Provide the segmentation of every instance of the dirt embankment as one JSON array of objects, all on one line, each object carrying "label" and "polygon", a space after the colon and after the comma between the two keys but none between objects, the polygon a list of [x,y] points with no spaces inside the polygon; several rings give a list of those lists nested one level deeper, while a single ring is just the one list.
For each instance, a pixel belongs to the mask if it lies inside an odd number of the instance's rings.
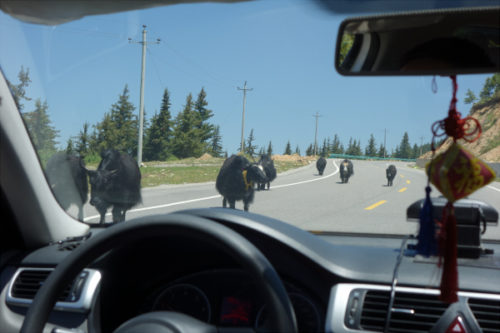
[{"label": "dirt embankment", "polygon": [[309,163],[313,161],[316,161],[317,157],[313,156],[299,156],[298,154],[294,154],[292,155],[272,155],[272,159],[275,161],[285,161],[298,162]]},{"label": "dirt embankment", "polygon": [[[482,129],[482,133],[479,139],[472,143],[468,143],[462,140],[458,141],[461,145],[486,162],[500,162],[500,96],[481,106],[472,108],[472,113],[469,115],[475,118],[480,122]],[[436,151],[437,154],[445,151],[452,144],[452,139],[448,138]],[[433,153],[429,152],[419,158],[430,159]]]}]

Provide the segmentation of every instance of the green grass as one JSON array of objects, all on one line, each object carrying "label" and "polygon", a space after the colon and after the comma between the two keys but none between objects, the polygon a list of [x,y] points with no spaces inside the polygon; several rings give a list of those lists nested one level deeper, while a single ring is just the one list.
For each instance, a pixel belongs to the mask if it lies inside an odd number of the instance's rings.
[{"label": "green grass", "polygon": [[274,161],[275,167],[277,171],[277,173],[281,173],[292,169],[298,168],[309,164],[307,163],[303,163],[296,161]]},{"label": "green grass", "polygon": [[[225,159],[221,158],[198,159],[196,158],[188,158],[184,159],[174,159],[166,161],[156,161],[144,162],[145,166],[141,167],[141,187],[150,187],[167,184],[186,184],[193,183],[214,182]],[[278,173],[280,173],[309,164],[307,162],[293,161],[274,161]],[[90,169],[97,169],[98,161],[89,160],[89,162],[86,166]]]},{"label": "green grass", "polygon": [[142,181],[141,182],[142,187],[148,187],[166,184],[175,184],[198,183],[211,181],[215,181],[220,168],[220,166],[184,166],[162,167],[147,166],[141,168]]},{"label": "green grass", "polygon": [[[142,187],[149,187],[167,184],[179,184],[198,183],[215,181],[224,160],[223,158],[214,158],[203,160],[191,158],[179,160],[161,162],[163,161],[145,162],[146,166],[141,168],[142,181],[141,183]],[[275,166],[278,173],[303,166],[308,164],[306,162],[288,161],[275,161]]]}]

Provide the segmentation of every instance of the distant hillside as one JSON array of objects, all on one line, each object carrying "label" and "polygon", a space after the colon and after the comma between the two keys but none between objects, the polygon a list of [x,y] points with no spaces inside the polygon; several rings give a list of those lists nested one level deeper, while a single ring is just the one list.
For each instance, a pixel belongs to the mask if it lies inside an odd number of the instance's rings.
[{"label": "distant hillside", "polygon": [[[459,143],[484,161],[489,162],[500,162],[500,94],[494,94],[496,95],[487,102],[475,104],[471,109],[470,115],[475,118],[480,122],[483,131],[481,137],[473,143],[467,143],[459,139]],[[448,138],[436,151],[436,153],[440,153],[446,150],[452,143],[452,139]],[[431,158],[433,152],[428,152],[419,158]]]}]

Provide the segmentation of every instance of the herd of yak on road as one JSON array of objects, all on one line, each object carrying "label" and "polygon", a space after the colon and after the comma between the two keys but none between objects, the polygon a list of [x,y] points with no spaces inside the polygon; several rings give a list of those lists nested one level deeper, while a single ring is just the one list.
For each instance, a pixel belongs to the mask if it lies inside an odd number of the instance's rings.
[{"label": "herd of yak on road", "polygon": [[[141,193],[141,175],[140,170],[135,160],[127,154],[112,149],[108,149],[101,153],[101,160],[96,170],[90,170],[86,168],[83,159],[79,156],[63,153],[57,153],[52,156],[47,163],[46,170],[47,178],[55,196],[63,209],[68,210],[73,203],[78,206],[78,218],[83,221],[83,206],[88,198],[88,183],[90,183],[90,204],[96,208],[100,215],[100,223],[104,223],[107,210],[112,207],[113,222],[120,222],[125,220],[125,213],[132,207],[142,202]],[[251,163],[248,159],[240,155],[232,155],[224,161],[216,180],[216,188],[223,198],[223,207],[235,208],[235,202],[242,200],[244,205],[244,210],[247,211],[254,198],[255,190],[269,190],[271,182],[275,179],[277,175],[273,160],[267,155],[262,155],[258,162]],[[349,178],[354,174],[353,165],[350,160],[345,159],[340,163],[339,172],[342,183],[348,183]],[[390,165],[386,170],[387,186],[392,186],[397,171],[395,165]],[[319,175],[323,175],[327,162],[325,158],[321,157],[317,160],[316,165]]]}]

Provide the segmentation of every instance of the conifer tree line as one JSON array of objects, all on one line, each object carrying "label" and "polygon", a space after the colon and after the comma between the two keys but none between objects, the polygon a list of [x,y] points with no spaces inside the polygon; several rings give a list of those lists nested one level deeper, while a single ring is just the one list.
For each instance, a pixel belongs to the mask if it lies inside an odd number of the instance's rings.
[{"label": "conifer tree line", "polygon": [[[214,113],[208,107],[206,91],[202,88],[195,99],[191,93],[186,98],[183,108],[176,116],[172,118],[171,101],[169,91],[165,88],[161,100],[159,112],[155,113],[148,122],[144,122],[143,155],[143,161],[160,160],[166,160],[172,158],[198,157],[205,153],[218,157],[223,157],[222,138],[220,131],[220,127],[209,122]],[[125,85],[116,102],[112,104],[108,111],[104,113],[102,120],[95,124],[84,123],[81,130],[74,136],[68,139],[65,150],[70,153],[77,153],[91,160],[98,159],[101,151],[108,148],[114,148],[135,157],[137,153],[137,146],[139,127],[136,108],[130,100],[128,85]],[[41,158],[46,161],[52,154],[58,151],[58,143],[59,132],[53,125],[49,117],[47,102],[36,98],[34,111],[26,111],[23,103],[32,99],[26,95],[26,90],[31,82],[28,69],[22,67],[18,75],[18,84],[8,82],[16,104],[21,113],[33,143]]]},{"label": "conifer tree line", "polygon": [[[209,119],[213,116],[212,110],[208,109],[207,95],[203,87],[195,99],[191,93],[187,96],[183,108],[174,119],[172,116],[170,95],[168,89],[164,90],[161,102],[160,111],[154,114],[148,122],[144,124],[144,134],[143,161],[160,160],[164,161],[173,158],[198,157],[205,153],[218,157],[222,157],[222,138],[220,134],[220,127],[209,123]],[[135,157],[137,153],[138,122],[136,108],[129,100],[129,91],[126,85],[115,103],[111,106],[110,111],[104,114],[102,121],[93,126],[93,131],[89,136],[88,132],[89,124],[84,124],[83,129],[76,138],[78,154],[94,154],[111,147],[127,153]]]},{"label": "conifer tree line", "polygon": [[[371,134],[367,145],[362,149],[360,140],[350,138],[348,143],[345,147],[336,133],[331,140],[329,136],[323,140],[322,144],[318,146],[316,150],[318,155],[325,157],[331,154],[342,154],[358,156],[375,157],[405,158],[410,159],[417,158],[431,149],[431,144],[429,143],[418,145],[416,143],[411,146],[407,131],[405,132],[399,145],[395,149],[390,152],[389,153],[381,142],[378,146],[373,134]],[[314,144],[310,144],[306,150],[306,155],[310,156],[314,155]]]},{"label": "conifer tree line", "polygon": [[[168,89],[164,90],[160,104],[160,110],[144,123],[143,154],[143,161],[161,160],[175,158],[198,157],[205,153],[218,157],[227,157],[227,152],[223,151],[220,127],[209,122],[214,112],[208,108],[207,95],[203,87],[195,98],[191,93],[187,96],[182,110],[174,117],[172,115],[170,95]],[[104,113],[102,120],[95,124],[84,123],[79,133],[69,138],[65,145],[67,152],[79,154],[92,161],[98,161],[100,152],[107,148],[114,148],[127,153],[134,157],[137,153],[138,129],[138,120],[136,108],[130,101],[128,85],[125,85],[116,102],[111,105],[108,111]],[[42,161],[46,161],[50,156],[59,150],[59,132],[51,122],[48,111],[49,107],[48,103],[39,98],[34,100],[34,109],[25,110],[25,103],[33,100],[26,93],[31,82],[29,70],[21,67],[17,77],[18,83],[7,81],[15,102],[22,115],[32,141]],[[314,144],[310,144],[305,151],[305,155],[312,156],[316,150],[317,155],[343,154],[372,157],[415,158],[431,150],[431,143],[411,145],[408,133],[405,132],[399,145],[389,152],[382,143],[377,143],[372,133],[367,144],[363,150],[360,140],[351,137],[345,146],[336,133],[333,138],[327,137],[315,149]],[[486,79],[478,99],[470,89],[466,93],[464,103],[477,105],[499,97],[500,91],[500,73]],[[265,146],[260,147],[255,144],[256,139],[253,128],[244,143],[243,152],[253,157],[264,154],[273,155],[282,151],[276,151],[271,141]],[[289,139],[282,154],[286,155],[301,154],[301,150],[297,144],[294,149]]]}]

